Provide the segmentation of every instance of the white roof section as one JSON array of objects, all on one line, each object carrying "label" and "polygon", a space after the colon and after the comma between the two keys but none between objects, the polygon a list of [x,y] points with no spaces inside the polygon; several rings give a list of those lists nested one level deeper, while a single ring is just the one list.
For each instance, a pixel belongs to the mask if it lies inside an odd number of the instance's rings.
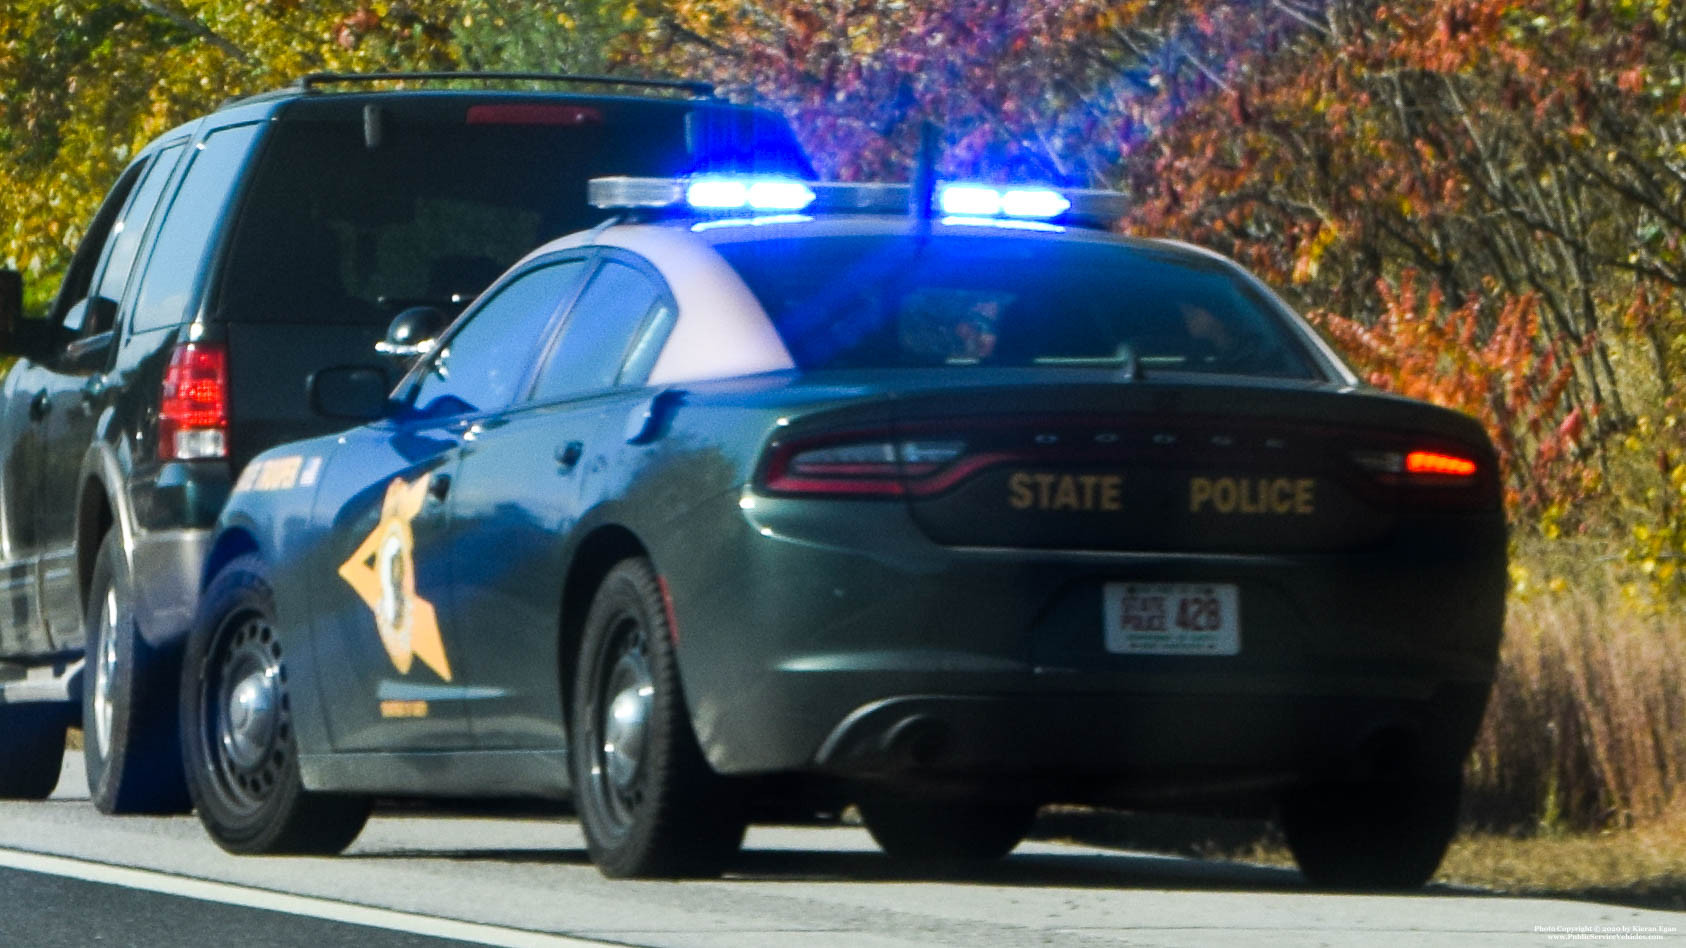
[{"label": "white roof section", "polygon": [[541,249],[546,253],[586,244],[620,248],[639,255],[656,265],[668,283],[678,306],[677,320],[647,382],[655,386],[795,369],[795,362],[762,306],[724,259],[689,229],[649,225],[623,225],[564,238]]}]

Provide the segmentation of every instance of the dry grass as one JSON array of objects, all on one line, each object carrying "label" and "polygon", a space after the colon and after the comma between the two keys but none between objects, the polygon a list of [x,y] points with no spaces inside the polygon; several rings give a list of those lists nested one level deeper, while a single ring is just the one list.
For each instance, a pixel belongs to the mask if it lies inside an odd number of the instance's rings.
[{"label": "dry grass", "polygon": [[1570,834],[1519,839],[1485,834],[1468,834],[1455,840],[1437,876],[1442,881],[1478,886],[1512,895],[1588,899],[1675,910],[1686,910],[1686,807],[1677,807],[1672,813],[1634,828],[1595,834]]},{"label": "dry grass", "polygon": [[1500,669],[1489,710],[1466,773],[1466,817],[1475,827],[1514,834],[1564,830],[1595,831],[1633,826],[1660,819],[1686,800],[1686,625],[1680,610],[1642,609],[1595,582],[1512,601]]}]

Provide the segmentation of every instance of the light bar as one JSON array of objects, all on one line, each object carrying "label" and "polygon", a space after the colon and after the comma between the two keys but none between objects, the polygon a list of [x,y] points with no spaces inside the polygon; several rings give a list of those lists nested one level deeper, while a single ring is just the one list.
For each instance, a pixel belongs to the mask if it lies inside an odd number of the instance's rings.
[{"label": "light bar", "polygon": [[694,178],[686,189],[686,201],[692,209],[708,210],[801,211],[814,201],[816,196],[813,190],[800,181],[778,178],[723,178]]},{"label": "light bar", "polygon": [[944,185],[938,191],[938,205],[945,215],[976,217],[1005,217],[1038,220],[1049,220],[1061,216],[1072,208],[1072,201],[1056,190],[1037,188],[1019,188],[1003,189],[985,185],[955,183]]},{"label": "light bar", "polygon": [[[909,210],[911,189],[907,184],[865,183],[809,183],[790,178],[724,175],[710,175],[691,178],[606,177],[589,181],[588,200],[592,206],[605,209],[689,210],[709,214],[738,212],[773,213],[806,213],[905,214]],[[954,218],[1037,221],[1105,228],[1128,211],[1127,197],[1119,192],[1083,189],[1057,189],[952,182],[940,185],[935,200],[941,215]]]},{"label": "light bar", "polygon": [[1044,220],[1058,217],[1071,209],[1073,203],[1058,192],[1044,189],[1011,189],[1002,194],[1002,213],[1008,217]]},{"label": "light bar", "polygon": [[957,216],[986,217],[999,216],[1002,212],[1002,194],[994,188],[973,185],[949,184],[939,188],[938,204],[944,214]]}]

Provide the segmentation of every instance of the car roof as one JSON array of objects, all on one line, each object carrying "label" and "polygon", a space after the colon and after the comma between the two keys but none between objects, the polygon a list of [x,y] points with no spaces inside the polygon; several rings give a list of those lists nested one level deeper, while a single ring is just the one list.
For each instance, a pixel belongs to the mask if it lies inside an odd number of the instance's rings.
[{"label": "car roof", "polygon": [[[610,223],[559,238],[538,247],[508,272],[512,274],[537,260],[588,248],[612,248],[637,254],[659,267],[678,301],[681,316],[650,378],[668,385],[698,377],[788,370],[794,365],[788,352],[772,331],[761,305],[716,249],[724,245],[764,240],[902,236],[917,233],[915,220],[902,215],[784,215],[740,218],[675,218],[653,222]],[[1045,241],[1052,245],[1077,243],[1119,247],[1193,267],[1221,269],[1255,286],[1270,299],[1277,299],[1272,291],[1235,262],[1206,248],[1173,240],[1134,237],[1099,230],[999,220],[946,218],[928,222],[928,233],[939,238]],[[1293,331],[1303,335],[1308,346],[1319,352],[1333,376],[1350,384],[1356,380],[1324,342],[1295,318]]]},{"label": "car roof", "polygon": [[857,214],[816,216],[794,215],[707,218],[683,217],[651,222],[618,222],[561,237],[534,250],[530,258],[590,245],[614,246],[663,259],[683,246],[707,247],[756,241],[842,237],[894,237],[923,232],[938,237],[1027,240],[1054,243],[1085,243],[1123,247],[1190,264],[1217,265],[1240,272],[1241,268],[1225,256],[1196,245],[1170,239],[1138,237],[1084,227],[1064,227],[1034,222],[981,218],[945,217],[931,220],[922,230],[914,219],[905,215]]}]

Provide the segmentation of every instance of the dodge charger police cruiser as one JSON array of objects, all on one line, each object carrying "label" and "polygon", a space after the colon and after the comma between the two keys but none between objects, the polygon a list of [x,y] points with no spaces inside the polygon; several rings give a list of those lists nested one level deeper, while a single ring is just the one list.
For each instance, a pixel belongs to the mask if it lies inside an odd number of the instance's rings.
[{"label": "dodge charger police cruiser", "polygon": [[317,409],[367,423],[265,452],[246,469],[219,524],[184,664],[181,718],[191,789],[207,831],[231,852],[333,852],[357,836],[375,796],[571,796],[594,862],[611,877],[719,872],[739,847],[747,821],[792,802],[855,803],[882,849],[904,859],[989,859],[1011,851],[1044,803],[1277,813],[1300,865],[1314,882],[1415,887],[1432,875],[1455,825],[1460,773],[1491,684],[1503,610],[1505,538],[1494,449],[1469,417],[1366,388],[1276,295],[1231,261],[1185,244],[1114,236],[1085,226],[1117,215],[1118,195],[955,184],[928,188],[696,176],[596,180],[591,195],[618,219],[542,246],[498,280],[391,393],[367,368],[323,368],[310,387]]},{"label": "dodge charger police cruiser", "polygon": [[[715,99],[702,84],[653,81],[446,74],[505,88],[426,88],[427,76],[310,76],[291,88],[242,100],[161,136],[133,159],[90,224],[46,319],[21,319],[21,276],[0,272],[0,352],[8,356],[0,385],[0,571],[8,604],[0,613],[0,797],[43,797],[58,779],[67,726],[81,721],[91,796],[102,812],[186,810],[175,715],[181,639],[194,613],[201,567],[217,515],[245,461],[271,445],[344,427],[308,408],[304,380],[320,367],[350,362],[400,373],[374,346],[400,312],[412,330],[439,324],[533,246],[601,218],[586,202],[586,182],[602,173],[673,174],[709,168],[810,173],[782,118]],[[405,91],[375,85],[393,78],[424,86]],[[553,91],[582,83],[597,95]]]}]

